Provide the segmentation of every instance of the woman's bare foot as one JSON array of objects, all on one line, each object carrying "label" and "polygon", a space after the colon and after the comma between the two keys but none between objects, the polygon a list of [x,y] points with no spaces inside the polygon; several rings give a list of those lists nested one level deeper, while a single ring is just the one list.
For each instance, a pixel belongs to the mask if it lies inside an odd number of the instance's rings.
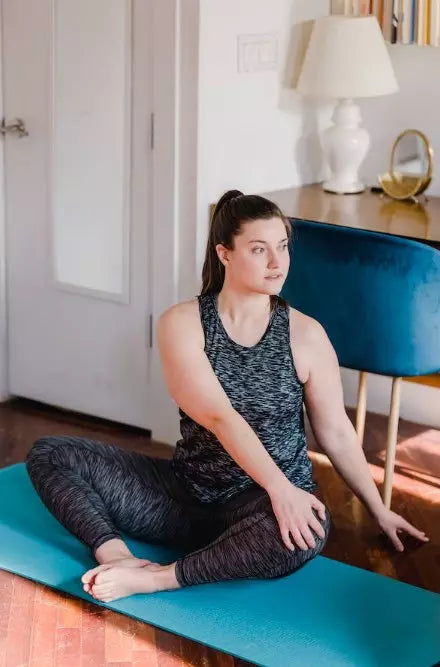
[{"label": "woman's bare foot", "polygon": [[89,570],[84,573],[81,578],[84,591],[93,595],[92,588],[95,578],[98,573],[106,570],[110,567],[129,568],[141,568],[147,565],[159,565],[158,563],[154,563],[147,559],[141,559],[131,555],[130,557],[114,558],[105,563],[102,563],[96,567]]},{"label": "woman's bare foot", "polygon": [[99,564],[102,564],[114,561],[119,559],[133,557],[133,554],[123,540],[119,538],[111,538],[100,545],[94,552],[94,556]]},{"label": "woman's bare foot", "polygon": [[94,555],[100,566],[91,569],[84,573],[81,579],[84,591],[93,595],[91,588],[93,584],[93,580],[96,574],[102,570],[102,566],[113,564],[119,567],[134,568],[143,567],[148,564],[152,564],[150,560],[136,558],[122,539],[116,538],[111,538],[102,544],[95,550]]},{"label": "woman's bare foot", "polygon": [[[93,572],[94,582],[89,582],[90,592],[97,600],[108,602],[124,597],[139,593],[149,593],[180,588],[175,575],[175,563],[168,565],[162,565],[155,563],[148,563],[142,566],[136,565],[129,565],[123,566],[111,563],[99,566],[89,572]],[[142,559],[134,559],[139,561]],[[82,578],[86,577],[87,573]]]}]

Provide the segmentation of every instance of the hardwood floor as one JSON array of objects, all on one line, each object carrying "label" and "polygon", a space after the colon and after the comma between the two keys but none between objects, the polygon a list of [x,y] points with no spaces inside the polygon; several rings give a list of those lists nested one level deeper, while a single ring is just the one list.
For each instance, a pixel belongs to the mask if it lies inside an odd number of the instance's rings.
[{"label": "hardwood floor", "polygon": [[[0,667],[79,667],[184,666],[243,667],[249,664],[225,654],[143,623],[0,570]],[[309,431],[310,453],[322,499],[328,506],[333,518],[333,527],[323,555],[370,570],[440,593],[440,431],[400,420],[399,440],[392,508],[427,534],[432,541],[424,545],[404,538],[405,551],[398,554],[380,533],[363,507],[336,473],[325,455],[319,452]],[[51,408],[25,400],[16,399],[0,405],[0,467],[23,461],[34,440],[44,435],[59,434],[85,435],[155,456],[172,457],[173,448],[151,440],[148,432]],[[386,434],[386,420],[381,415],[368,414],[364,447],[375,483],[381,486],[383,474],[382,452]],[[352,410],[347,410],[349,415],[353,420]]]}]

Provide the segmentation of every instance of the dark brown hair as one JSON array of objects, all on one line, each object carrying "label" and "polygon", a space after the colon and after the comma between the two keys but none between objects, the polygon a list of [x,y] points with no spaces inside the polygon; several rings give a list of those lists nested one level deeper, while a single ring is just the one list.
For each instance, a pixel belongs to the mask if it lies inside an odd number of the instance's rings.
[{"label": "dark brown hair", "polygon": [[[259,219],[269,219],[277,216],[283,221],[289,241],[292,234],[291,221],[284,215],[276,204],[262,196],[254,195],[245,195],[237,190],[229,190],[223,194],[217,203],[212,216],[202,272],[202,287],[200,295],[216,293],[220,292],[224,283],[225,269],[216,252],[216,245],[221,244],[230,250],[234,250],[234,237],[242,233],[241,224]],[[276,300],[276,295],[271,295],[271,308]]]}]

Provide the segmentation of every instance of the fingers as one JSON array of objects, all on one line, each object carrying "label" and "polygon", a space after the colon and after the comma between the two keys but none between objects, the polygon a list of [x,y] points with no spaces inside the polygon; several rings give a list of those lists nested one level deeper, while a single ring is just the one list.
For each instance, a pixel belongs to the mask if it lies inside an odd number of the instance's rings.
[{"label": "fingers", "polygon": [[[286,526],[280,531],[284,544],[292,551],[294,551],[296,547],[295,546],[294,541],[302,550],[306,550],[310,547],[306,543],[301,533],[297,527],[293,527],[289,530]],[[290,534],[293,536],[294,543],[290,538]]]},{"label": "fingers", "polygon": [[404,551],[404,548],[402,543],[397,535],[397,533],[396,529],[390,529],[387,533],[387,534],[397,551],[401,551],[400,552]]},{"label": "fingers", "polygon": [[423,541],[429,541],[429,539],[424,532],[421,531],[417,529],[408,522],[405,520],[403,520],[402,528],[409,534]]},{"label": "fingers", "polygon": [[292,525],[291,527],[285,526],[280,530],[284,543],[289,549],[293,550],[296,548],[290,538],[290,533],[295,544],[303,550],[313,549],[316,548],[316,541],[310,528],[313,530],[320,539],[325,539],[325,531],[323,527],[313,514],[309,518],[308,522],[301,525]]},{"label": "fingers", "polygon": [[309,525],[318,536],[319,538],[324,539],[325,539],[325,531],[323,527],[320,522],[316,519],[314,515],[312,515],[312,516],[309,520]]},{"label": "fingers", "polygon": [[297,545],[301,550],[315,549],[317,545],[316,537],[324,541],[326,535],[325,530],[318,518],[323,522],[327,520],[327,511],[325,505],[317,498],[311,494],[304,493],[303,506],[294,511],[291,507],[278,506],[278,503],[273,503],[274,513],[278,521],[282,538],[284,543],[289,550],[294,551]]},{"label": "fingers", "polygon": [[[303,537],[298,527],[294,526],[290,528],[290,532],[295,542],[301,549],[306,550],[309,548],[309,547]],[[308,531],[303,531],[306,532]]]},{"label": "fingers", "polygon": [[397,523],[393,526],[386,526],[382,528],[384,533],[388,536],[391,541],[396,549],[400,552],[404,551],[404,547],[401,541],[398,536],[398,532],[406,531],[408,534],[425,542],[429,541],[429,539],[424,532],[420,531],[410,524],[405,520],[401,518],[401,521]]},{"label": "fingers", "polygon": [[[294,526],[289,529],[295,542],[302,550],[315,549],[316,547],[316,541],[308,525],[304,524],[298,527]],[[316,519],[314,518],[309,522],[320,538],[325,539],[325,531]]]},{"label": "fingers", "polygon": [[306,547],[312,549],[316,548],[316,542],[314,537],[309,527],[309,525],[305,524],[304,525],[300,527],[301,532],[304,539],[308,546]]},{"label": "fingers", "polygon": [[320,519],[324,521],[326,518],[326,508],[324,504],[315,497],[314,496],[314,500],[312,503],[312,508],[317,510],[317,511],[319,515]]},{"label": "fingers", "polygon": [[295,547],[290,539],[289,532],[288,528],[283,526],[284,527],[280,527],[280,530],[283,541],[287,548],[294,552],[295,548]]}]

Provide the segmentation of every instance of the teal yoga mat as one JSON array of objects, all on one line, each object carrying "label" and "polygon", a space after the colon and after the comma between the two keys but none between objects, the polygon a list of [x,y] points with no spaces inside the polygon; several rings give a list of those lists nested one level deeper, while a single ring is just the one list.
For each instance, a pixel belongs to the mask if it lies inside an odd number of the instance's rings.
[{"label": "teal yoga mat", "polygon": [[[325,667],[329,666],[378,667],[430,667],[440,660],[440,595],[319,556],[294,574],[274,580],[240,580],[208,584],[145,595],[138,595],[101,605],[257,664],[269,667]],[[96,603],[83,591],[80,578],[84,571],[96,565],[87,548],[64,528],[48,511],[32,487],[24,465],[20,463],[0,470],[0,568]],[[126,538],[135,555],[164,563],[184,553]]]}]

